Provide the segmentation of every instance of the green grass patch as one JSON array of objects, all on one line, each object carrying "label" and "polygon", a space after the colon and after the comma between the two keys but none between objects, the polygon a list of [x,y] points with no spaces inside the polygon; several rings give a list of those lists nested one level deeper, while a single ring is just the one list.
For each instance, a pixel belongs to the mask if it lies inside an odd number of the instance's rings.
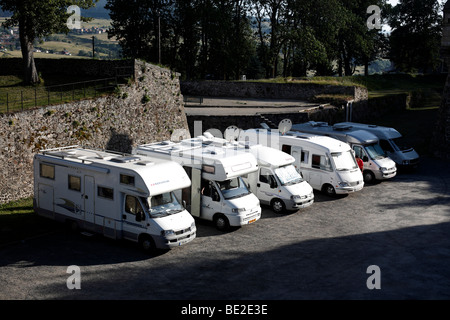
[{"label": "green grass patch", "polygon": [[25,240],[57,230],[58,227],[62,227],[57,222],[41,217],[34,213],[33,206],[33,198],[27,198],[21,200],[12,202],[7,204],[0,205],[0,246],[7,244]]},{"label": "green grass patch", "polygon": [[37,85],[24,85],[22,78],[15,76],[7,75],[9,76],[0,76],[0,113],[24,110],[36,107],[66,103],[85,99],[89,99],[112,93],[116,85],[115,79],[101,80],[88,77],[76,77],[56,76],[49,76],[41,77],[41,83]]}]

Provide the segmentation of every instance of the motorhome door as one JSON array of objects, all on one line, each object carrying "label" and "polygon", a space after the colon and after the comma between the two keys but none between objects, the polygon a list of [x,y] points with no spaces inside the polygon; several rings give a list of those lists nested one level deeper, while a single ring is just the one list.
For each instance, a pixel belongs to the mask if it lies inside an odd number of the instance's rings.
[{"label": "motorhome door", "polygon": [[190,201],[191,205],[190,210],[191,215],[195,216],[196,217],[200,217],[201,213],[201,171],[200,169],[192,168],[191,179],[191,197]]},{"label": "motorhome door", "polygon": [[294,167],[295,167],[298,173],[301,173],[302,154],[302,148],[300,147],[293,146],[291,150],[291,154],[294,158],[295,159],[294,163]]},{"label": "motorhome door", "polygon": [[90,176],[85,176],[84,181],[84,203],[85,221],[89,223],[94,223],[95,209],[94,205],[95,193],[95,186],[94,178]]},{"label": "motorhome door", "polygon": [[52,186],[45,185],[43,184],[39,184],[38,187],[38,204],[39,208],[43,210],[42,214],[48,217],[53,218],[54,216],[54,191]]}]

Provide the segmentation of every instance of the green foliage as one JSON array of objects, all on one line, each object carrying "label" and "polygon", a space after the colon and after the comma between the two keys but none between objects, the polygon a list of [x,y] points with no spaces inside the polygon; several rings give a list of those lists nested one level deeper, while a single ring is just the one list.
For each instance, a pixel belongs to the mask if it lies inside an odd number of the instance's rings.
[{"label": "green foliage", "polygon": [[399,71],[408,72],[425,72],[434,71],[438,66],[440,62],[439,50],[442,33],[442,17],[439,13],[440,7],[438,0],[401,0],[398,5],[390,10],[390,24],[392,28],[390,39],[390,57]]},{"label": "green foliage", "polygon": [[[68,6],[76,5],[83,9],[86,9],[95,5],[98,0],[24,0],[20,1],[14,0],[0,0],[0,6],[3,10],[12,12],[12,16],[5,21],[2,25],[5,27],[19,26],[20,34],[20,39],[23,57],[26,66],[24,77],[26,83],[34,84],[39,82],[39,77],[35,67],[33,55],[33,43],[35,39],[41,39],[53,33],[68,32],[67,22],[72,13],[67,13]],[[81,17],[82,22],[90,19]]]}]

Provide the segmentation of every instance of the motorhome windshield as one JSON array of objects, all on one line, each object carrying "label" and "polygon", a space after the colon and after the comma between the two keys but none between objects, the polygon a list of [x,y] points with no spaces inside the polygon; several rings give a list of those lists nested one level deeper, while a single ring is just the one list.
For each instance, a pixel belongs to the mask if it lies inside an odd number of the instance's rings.
[{"label": "motorhome windshield", "polygon": [[183,206],[179,202],[178,200],[172,192],[168,192],[148,198],[147,206],[149,204],[149,210],[150,214],[153,218],[165,216],[178,213],[184,210]]},{"label": "motorhome windshield", "polygon": [[289,185],[293,185],[302,182],[303,180],[302,176],[298,173],[293,165],[288,165],[275,169],[274,171],[280,182],[283,186]]},{"label": "motorhome windshield", "polygon": [[249,194],[251,194],[250,193],[241,177],[237,177],[229,180],[226,180],[221,182],[217,182],[220,190],[225,199],[230,200],[228,199],[233,199],[245,196]]},{"label": "motorhome windshield", "polygon": [[365,145],[367,146],[365,148],[372,160],[373,159],[379,159],[387,157],[384,151],[379,144],[380,143],[376,143],[376,144]]},{"label": "motorhome windshield", "polygon": [[403,137],[399,137],[391,140],[392,143],[398,150],[403,151],[411,150],[412,148],[408,146],[404,138]]},{"label": "motorhome windshield", "polygon": [[358,168],[358,166],[354,157],[350,150],[349,151],[332,153],[331,154],[333,160],[337,171],[344,171],[353,170]]}]

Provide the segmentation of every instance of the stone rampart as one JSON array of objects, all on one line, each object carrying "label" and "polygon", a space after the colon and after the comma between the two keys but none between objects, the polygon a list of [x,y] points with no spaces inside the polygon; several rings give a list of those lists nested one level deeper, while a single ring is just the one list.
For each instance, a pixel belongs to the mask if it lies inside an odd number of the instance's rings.
[{"label": "stone rampart", "polygon": [[11,114],[0,115],[0,178],[0,204],[30,196],[33,190],[33,172],[32,168],[33,156],[40,150],[75,145],[99,149],[105,149],[129,153],[135,145],[170,139],[175,130],[188,130],[187,122],[179,82],[179,75],[167,70],[137,60],[134,64],[135,81],[118,88],[114,94],[109,96],[59,105],[55,105]]}]

